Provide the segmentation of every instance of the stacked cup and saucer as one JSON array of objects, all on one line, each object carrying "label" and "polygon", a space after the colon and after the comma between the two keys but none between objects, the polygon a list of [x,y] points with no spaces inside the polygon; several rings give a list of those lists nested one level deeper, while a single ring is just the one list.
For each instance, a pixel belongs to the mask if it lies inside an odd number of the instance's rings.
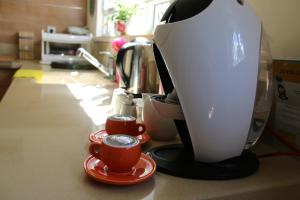
[{"label": "stacked cup and saucer", "polygon": [[89,138],[92,143],[90,144],[89,149],[90,155],[84,162],[84,168],[87,175],[96,180],[105,183],[115,185],[133,185],[150,179],[153,175],[156,169],[156,164],[150,156],[143,153],[141,149],[142,140],[137,137],[144,133],[146,128],[144,124],[137,123],[135,117],[117,114],[107,118],[105,126],[105,130],[92,133]]},{"label": "stacked cup and saucer", "polygon": [[145,144],[146,143],[151,139],[149,135],[150,134],[147,134],[145,125],[141,123],[138,123],[135,117],[127,115],[120,114],[116,114],[107,118],[105,126],[105,130],[101,130],[90,134],[88,139],[92,142],[101,142],[103,138],[109,134],[129,134],[135,136],[139,139],[141,145]]}]

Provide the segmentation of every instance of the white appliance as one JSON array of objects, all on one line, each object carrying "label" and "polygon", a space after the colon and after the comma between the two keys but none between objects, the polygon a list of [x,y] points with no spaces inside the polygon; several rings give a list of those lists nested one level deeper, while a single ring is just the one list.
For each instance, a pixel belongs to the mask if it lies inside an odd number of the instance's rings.
[{"label": "white appliance", "polygon": [[[189,178],[221,179],[234,178],[250,175],[258,169],[258,162],[254,153],[248,150],[257,140],[261,134],[268,118],[271,105],[271,71],[272,61],[262,28],[261,22],[246,2],[239,0],[176,0],[168,9],[162,19],[162,24],[157,26],[154,36],[153,47],[158,69],[164,89],[167,94],[176,90],[185,120],[174,120],[181,137],[184,147],[178,146],[161,147],[152,151],[154,157],[158,163],[158,169],[164,172]],[[226,168],[226,164],[230,164],[234,168]],[[194,173],[191,168],[196,168]],[[186,161],[187,156],[191,159]]]}]

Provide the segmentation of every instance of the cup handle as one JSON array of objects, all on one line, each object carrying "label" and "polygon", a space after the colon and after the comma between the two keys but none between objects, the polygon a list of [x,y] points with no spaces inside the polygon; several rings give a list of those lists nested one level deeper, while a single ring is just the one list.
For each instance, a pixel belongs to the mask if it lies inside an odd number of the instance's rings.
[{"label": "cup handle", "polygon": [[[141,123],[137,123],[138,130],[136,134],[138,134],[134,136],[137,136],[143,134],[146,130],[146,126],[145,125]],[[141,127],[141,131],[140,129]]]},{"label": "cup handle", "polygon": [[101,160],[100,155],[101,144],[100,143],[92,142],[89,147],[89,151],[91,155]]}]

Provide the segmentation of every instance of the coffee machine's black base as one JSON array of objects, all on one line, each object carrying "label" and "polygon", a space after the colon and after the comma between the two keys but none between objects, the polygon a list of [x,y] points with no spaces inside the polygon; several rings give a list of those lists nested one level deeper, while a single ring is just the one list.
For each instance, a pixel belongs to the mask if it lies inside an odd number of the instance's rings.
[{"label": "coffee machine's black base", "polygon": [[241,156],[236,157],[216,163],[206,163],[194,161],[190,157],[185,150],[183,145],[179,144],[175,144],[173,145],[161,146],[150,150],[151,156],[155,161],[157,165],[157,170],[160,172],[175,176],[192,179],[213,180],[223,180],[240,178],[248,176],[256,172],[259,166],[259,162],[255,154],[248,150],[243,152]]}]

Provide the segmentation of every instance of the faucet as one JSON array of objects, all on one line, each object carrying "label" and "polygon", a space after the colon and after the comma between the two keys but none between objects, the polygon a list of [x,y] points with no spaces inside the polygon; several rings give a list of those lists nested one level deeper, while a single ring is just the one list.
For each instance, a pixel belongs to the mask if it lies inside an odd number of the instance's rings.
[{"label": "faucet", "polygon": [[109,51],[102,51],[98,52],[99,54],[100,55],[106,56],[108,57],[107,68],[110,75],[113,80],[115,79],[116,72],[116,68],[114,62],[115,64],[114,59],[114,57],[112,53]]},{"label": "faucet", "polygon": [[81,56],[89,62],[95,67],[98,69],[107,76],[110,76],[110,73],[107,71],[106,70],[103,64],[102,64],[93,56],[86,50],[83,48],[79,48],[77,51],[77,56]]}]

